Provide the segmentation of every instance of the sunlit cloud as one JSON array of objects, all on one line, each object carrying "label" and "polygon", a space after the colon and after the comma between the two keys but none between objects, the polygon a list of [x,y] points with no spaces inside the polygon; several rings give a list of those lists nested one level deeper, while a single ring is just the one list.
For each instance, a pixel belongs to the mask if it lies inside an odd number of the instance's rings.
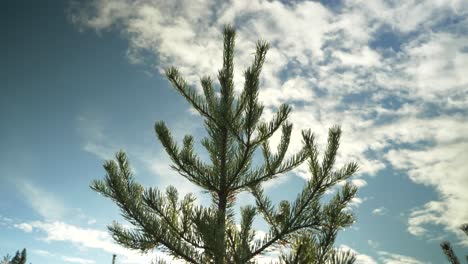
[{"label": "sunlit cloud", "polygon": [[[271,45],[262,76],[260,97],[264,105],[267,118],[280,103],[291,103],[294,109],[291,120],[294,125],[293,135],[299,135],[300,129],[313,128],[321,145],[326,142],[327,129],[335,124],[341,125],[344,132],[337,166],[353,159],[360,164],[359,178],[375,176],[389,165],[404,172],[415,183],[430,186],[439,195],[439,199],[414,209],[408,220],[408,231],[415,236],[430,232],[423,227],[430,220],[455,233],[459,224],[468,221],[468,215],[461,208],[468,200],[460,186],[465,186],[464,165],[460,162],[466,158],[461,152],[467,145],[466,129],[468,106],[467,78],[468,60],[465,37],[457,32],[468,26],[465,19],[444,28],[441,23],[451,17],[463,15],[468,8],[466,1],[398,1],[390,3],[383,1],[347,1],[335,11],[317,2],[300,2],[289,4],[273,1],[234,1],[222,3],[206,0],[195,3],[191,1],[164,2],[119,0],[114,2],[102,0],[77,8],[80,12],[72,12],[71,19],[83,29],[93,29],[100,33],[110,28],[119,29],[129,42],[128,54],[130,62],[146,64],[160,72],[169,65],[179,66],[188,83],[197,87],[200,76],[216,76],[216,71],[221,65],[221,30],[223,24],[232,22],[238,27],[235,66],[235,78],[236,92],[242,87],[242,71],[250,64],[256,39],[261,37],[269,41]],[[291,153],[301,148],[300,136],[292,136]],[[391,36],[393,43],[383,43],[378,36],[383,32]],[[294,171],[303,178],[310,177],[306,168],[302,167]],[[101,153],[101,149],[88,147],[92,152]],[[156,163],[153,168],[162,168]],[[159,64],[153,64],[156,57]]]},{"label": "sunlit cloud", "polygon": [[[140,254],[139,252],[130,250],[122,247],[114,243],[108,232],[97,229],[85,228],[59,221],[51,222],[34,221],[30,222],[25,222],[14,226],[25,231],[38,231],[36,233],[40,235],[38,238],[43,241],[49,243],[58,242],[65,243],[69,243],[77,248],[90,250],[95,249],[102,250],[111,254],[119,254],[121,262],[130,264],[137,263],[148,263],[156,257],[172,261],[172,258],[161,252],[157,251],[146,254]],[[95,263],[93,262],[95,261],[76,257],[62,256],[63,261],[87,264]],[[36,252],[36,253],[44,255],[46,251]],[[25,226],[29,226],[27,230],[24,229]],[[170,262],[174,264],[178,262]]]}]

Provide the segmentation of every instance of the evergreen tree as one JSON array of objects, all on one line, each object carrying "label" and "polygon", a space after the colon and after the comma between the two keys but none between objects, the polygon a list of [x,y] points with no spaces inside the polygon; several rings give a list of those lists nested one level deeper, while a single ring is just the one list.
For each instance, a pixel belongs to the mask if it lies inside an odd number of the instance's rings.
[{"label": "evergreen tree", "polygon": [[[451,246],[450,242],[446,241],[445,241],[440,244],[440,245],[443,251],[450,263],[455,264],[460,264],[460,262],[458,258],[455,254]],[[463,224],[460,228],[468,237],[468,224]],[[468,263],[468,255],[465,255],[466,262]]]},{"label": "evergreen tree", "polygon": [[8,255],[4,257],[0,264],[26,264],[27,256],[27,254],[26,249],[24,249],[20,252],[21,251],[17,251],[14,257],[10,259],[10,256]]},{"label": "evergreen tree", "polygon": [[[347,179],[357,171],[357,163],[348,163],[335,171],[334,166],[342,130],[338,127],[331,128],[325,153],[320,161],[314,136],[309,129],[302,131],[303,148],[288,159],[286,155],[291,137],[292,124],[287,121],[292,107],[282,104],[271,121],[266,122],[261,119],[263,108],[258,99],[261,69],[269,46],[265,41],[258,42],[253,63],[244,73],[245,81],[244,88],[238,96],[234,94],[233,65],[235,30],[227,25],[224,30],[223,66],[218,75],[220,88],[217,94],[213,80],[209,77],[200,78],[204,94],[199,93],[185,82],[176,68],[170,67],[165,72],[171,84],[202,116],[208,136],[200,141],[209,155],[210,163],[203,161],[194,151],[194,138],[189,135],[185,136],[181,147],[176,143],[164,122],[156,122],[155,133],[173,162],[172,168],[181,175],[208,192],[212,198],[212,204],[208,207],[195,205],[195,198],[191,193],[180,199],[176,188],[171,186],[164,192],[154,188],[145,188],[136,182],[132,173],[125,152],[118,152],[115,160],[106,161],[104,165],[106,172],[105,179],[92,182],[91,188],[114,201],[120,208],[123,215],[135,228],[128,229],[114,222],[109,229],[115,241],[128,248],[146,251],[158,248],[188,263],[253,263],[255,257],[275,248],[292,245],[291,255],[282,257],[283,263],[352,263],[349,257],[333,249],[333,242],[338,230],[353,223],[353,217],[346,207],[356,192],[356,188],[347,182],[328,203],[324,203],[321,197],[337,183]],[[265,194],[262,184],[294,169],[307,159],[311,176],[294,201],[281,201],[276,207]],[[239,192],[250,192],[255,199],[255,204],[240,208],[240,223],[236,226],[233,207]],[[268,234],[261,239],[255,239],[256,232],[252,227],[254,218],[260,214],[269,226]],[[275,152],[270,149],[269,140],[277,130],[281,132],[281,140]],[[256,167],[251,163],[255,153],[262,153],[264,163]],[[304,261],[287,262],[287,260],[305,254]]]}]

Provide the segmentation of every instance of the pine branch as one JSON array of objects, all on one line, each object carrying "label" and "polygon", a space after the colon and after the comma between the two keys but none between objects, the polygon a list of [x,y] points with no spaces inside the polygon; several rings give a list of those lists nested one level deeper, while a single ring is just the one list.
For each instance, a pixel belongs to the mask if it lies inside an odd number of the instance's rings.
[{"label": "pine branch", "polygon": [[178,206],[177,191],[173,186],[168,186],[166,199],[159,190],[150,188],[144,192],[143,200],[148,207],[152,209],[160,218],[164,223],[163,227],[174,234],[176,236],[183,241],[188,243],[193,246],[200,249],[207,249],[204,245],[190,237],[191,233],[189,231],[187,226],[180,228],[178,221],[180,217],[184,225],[190,225],[193,203],[195,199],[192,195],[188,195]]},{"label": "pine branch", "polygon": [[468,225],[466,222],[464,225],[463,223],[460,227],[460,231],[461,229],[465,234],[466,235],[468,236]]},{"label": "pine branch", "polygon": [[[263,182],[274,178],[279,175],[290,171],[295,168],[302,163],[307,159],[309,155],[309,151],[307,147],[305,147],[286,161],[282,162],[275,162],[273,165],[271,159],[272,155],[269,150],[268,144],[264,142],[263,147],[263,151],[265,163],[260,167],[256,169],[251,171],[248,176],[240,180],[237,186],[235,186],[234,190],[241,190],[255,186]],[[280,151],[286,152],[288,144],[284,143],[283,146],[280,143]],[[305,134],[303,134],[303,142],[312,140]],[[281,154],[276,156],[277,161],[284,158],[284,153],[279,153]],[[289,130],[288,126],[286,126],[285,130]]]},{"label": "pine branch", "polygon": [[228,229],[228,241],[230,241],[232,251],[229,256],[233,263],[246,263],[242,260],[251,253],[250,245],[254,239],[255,232],[252,230],[252,226],[253,222],[256,212],[255,208],[251,206],[241,207],[241,218],[240,229],[238,232],[234,225],[233,227]]},{"label": "pine branch", "polygon": [[[303,139],[305,146],[304,152],[308,154],[310,171],[319,174],[313,176],[291,207],[288,203],[283,203],[282,208],[282,214],[276,215],[277,220],[279,216],[283,223],[279,229],[276,221],[271,220],[275,214],[271,203],[263,197],[258,188],[252,188],[252,193],[256,199],[257,205],[274,232],[272,237],[263,243],[252,253],[250,257],[260,254],[265,249],[297,231],[307,228],[317,228],[322,227],[321,231],[323,235],[319,245],[324,251],[316,256],[321,264],[327,256],[324,252],[328,252],[336,237],[337,227],[342,227],[350,225],[353,221],[352,215],[348,213],[343,212],[347,205],[355,195],[357,190],[354,186],[347,184],[342,188],[341,193],[337,193],[333,199],[319,212],[319,200],[326,190],[338,182],[338,179],[345,179],[355,172],[357,168],[353,163],[346,165],[337,171],[330,172],[334,162],[334,155],[336,155],[341,130],[337,127],[330,129],[328,144],[322,164],[320,166],[317,157],[317,148],[315,144],[313,135],[307,131],[303,131]],[[271,160],[268,145],[264,143],[264,155],[267,160]],[[323,218],[316,218],[321,215]]]},{"label": "pine branch", "polygon": [[218,103],[213,86],[212,81],[210,77],[203,77],[201,80],[201,84],[203,88],[205,99],[208,107],[209,113],[210,113],[216,117],[218,115],[217,111],[218,107]]},{"label": "pine branch", "polygon": [[460,264],[460,263],[457,257],[453,251],[453,250],[449,242],[445,241],[440,244],[441,247],[448,260],[453,264]]},{"label": "pine branch", "polygon": [[333,250],[331,253],[331,255],[329,258],[329,264],[353,264],[356,260],[356,255],[350,251],[337,250]]},{"label": "pine branch", "polygon": [[291,110],[290,106],[284,104],[282,105],[281,105],[278,111],[271,121],[268,123],[261,123],[258,128],[259,134],[258,138],[255,140],[253,144],[261,144],[266,140],[272,137],[275,132],[280,128],[287,119],[288,118],[291,111]]},{"label": "pine branch", "polygon": [[[447,241],[443,241],[440,245],[444,253],[448,259],[452,264],[458,264],[460,263],[457,256],[454,253],[450,243]],[[462,230],[468,237],[468,224],[465,223],[460,226],[460,230]],[[468,255],[465,255],[465,258],[468,264]]]},{"label": "pine branch", "polygon": [[187,136],[184,140],[184,147],[180,152],[169,131],[163,122],[158,122],[155,126],[155,130],[158,137],[174,164],[172,168],[179,172],[179,173],[190,181],[213,192],[219,191],[218,187],[214,185],[209,177],[212,173],[209,168],[200,161],[193,153],[193,139]]},{"label": "pine branch", "polygon": [[173,233],[168,233],[163,230],[161,224],[158,220],[157,215],[148,210],[143,201],[143,187],[134,181],[128,161],[124,152],[120,151],[116,155],[117,162],[113,161],[107,161],[104,166],[107,173],[104,181],[94,181],[91,188],[115,201],[120,208],[125,219],[138,228],[137,230],[131,231],[124,229],[116,223],[108,227],[115,241],[127,247],[146,251],[159,245],[166,247],[177,257],[182,258],[191,263],[197,263],[193,257],[199,255],[194,249],[181,243],[178,237],[173,237]]},{"label": "pine branch", "polygon": [[201,115],[209,119],[214,122],[216,121],[215,119],[209,112],[208,106],[204,98],[199,95],[196,90],[188,86],[185,81],[181,76],[177,68],[173,67],[170,67],[165,69],[166,76],[171,83],[174,88],[189,102]]},{"label": "pine branch", "polygon": [[264,195],[263,190],[260,186],[255,186],[250,189],[251,194],[254,196],[256,204],[258,209],[264,217],[264,218],[273,230],[275,235],[278,235],[280,232],[276,222],[274,218],[275,212],[270,199]]}]

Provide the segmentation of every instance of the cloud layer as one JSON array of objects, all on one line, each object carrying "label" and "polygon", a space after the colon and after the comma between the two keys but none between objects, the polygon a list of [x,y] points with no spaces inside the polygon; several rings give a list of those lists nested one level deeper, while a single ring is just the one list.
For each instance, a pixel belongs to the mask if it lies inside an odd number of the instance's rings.
[{"label": "cloud layer", "polygon": [[[295,109],[291,119],[295,126],[295,136],[303,128],[312,128],[323,143],[328,127],[339,123],[344,129],[340,162],[353,159],[361,163],[361,176],[374,176],[388,165],[398,169],[416,183],[432,187],[438,193],[439,198],[413,210],[408,219],[408,230],[411,234],[436,236],[423,227],[429,223],[442,225],[446,230],[456,232],[458,225],[468,221],[468,212],[462,209],[468,198],[463,186],[468,186],[467,170],[468,128],[468,76],[467,15],[468,1],[365,1],[353,0],[345,1],[339,6],[325,6],[317,2],[297,2],[286,4],[276,1],[215,1],[205,0],[193,1],[99,0],[87,5],[73,4],[69,18],[83,29],[91,28],[100,33],[110,29],[120,31],[129,41],[128,56],[130,62],[147,64],[159,71],[170,65],[177,65],[189,83],[199,88],[198,80],[203,75],[215,76],[221,64],[221,30],[223,24],[233,22],[238,29],[237,35],[235,81],[238,91],[242,86],[242,72],[250,63],[256,40],[260,37],[269,41],[271,46],[262,76],[261,100],[265,103],[267,116],[281,103],[291,103]],[[293,137],[292,149],[300,148],[299,137]],[[307,177],[307,173],[299,171],[300,175]]]},{"label": "cloud layer", "polygon": [[[111,254],[119,254],[119,261],[130,264],[137,263],[148,263],[156,257],[164,259],[173,263],[178,263],[164,254],[157,251],[152,254],[142,254],[122,247],[114,243],[108,232],[90,228],[84,228],[66,223],[61,221],[48,222],[42,221],[34,221],[30,222],[23,222],[14,226],[27,232],[38,232],[40,235],[40,240],[50,243],[51,242],[65,242],[83,250],[97,249],[102,250]],[[90,264],[95,262],[92,260],[76,257],[64,256],[60,256],[63,261],[75,263]],[[51,256],[52,254],[43,250],[34,252],[41,255]]]}]

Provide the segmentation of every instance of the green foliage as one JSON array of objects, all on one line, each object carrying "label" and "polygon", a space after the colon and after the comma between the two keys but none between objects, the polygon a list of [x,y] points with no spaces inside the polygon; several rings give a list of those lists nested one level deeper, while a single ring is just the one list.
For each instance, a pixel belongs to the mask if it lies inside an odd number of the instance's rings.
[{"label": "green foliage", "polygon": [[350,264],[354,263],[356,259],[354,254],[352,252],[338,249],[332,248],[327,244],[322,241],[317,241],[317,239],[310,239],[310,236],[302,235],[295,240],[292,246],[291,252],[287,254],[280,255],[281,263],[288,264],[306,264],[304,263],[313,264],[323,263],[332,264]]},{"label": "green foliage", "polygon": [[[451,264],[460,264],[460,262],[458,258],[454,252],[451,246],[451,244],[447,241],[445,241],[440,244],[442,250]],[[463,224],[460,228],[468,237],[468,224]],[[465,255],[466,262],[468,263],[468,255]]]},{"label": "green foliage", "polygon": [[[185,136],[181,145],[176,143],[164,122],[156,122],[155,131],[159,140],[172,161],[172,168],[181,175],[208,192],[212,198],[212,204],[208,206],[195,205],[195,198],[191,193],[180,198],[176,187],[168,187],[165,192],[155,188],[145,188],[134,180],[126,154],[122,152],[116,153],[116,160],[107,161],[104,165],[106,173],[105,179],[93,181],[91,188],[114,201],[120,208],[124,217],[133,225],[134,229],[128,229],[117,223],[110,224],[109,229],[115,241],[125,247],[145,252],[156,248],[188,263],[253,263],[255,257],[275,248],[291,247],[291,255],[282,255],[282,263],[351,263],[355,260],[351,254],[335,250],[333,244],[338,230],[353,224],[353,217],[346,208],[356,193],[356,187],[346,183],[329,202],[323,203],[321,199],[326,192],[355,173],[358,168],[357,163],[349,163],[338,169],[334,169],[341,133],[340,127],[330,128],[327,147],[320,162],[314,135],[308,130],[302,131],[302,149],[286,158],[292,131],[292,124],[287,121],[292,107],[281,105],[270,122],[261,119],[264,107],[258,100],[261,70],[269,47],[266,42],[258,41],[253,62],[244,74],[245,81],[244,88],[239,95],[234,95],[233,66],[235,31],[228,25],[224,30],[224,42],[223,65],[218,74],[220,87],[218,92],[209,76],[201,78],[203,94],[199,93],[185,82],[175,67],[166,68],[166,75],[175,90],[179,92],[203,118],[207,135],[200,143],[206,150],[210,159],[209,163],[202,161],[194,151],[194,138],[189,135]],[[294,169],[307,160],[311,176],[294,201],[283,201],[276,205],[265,195],[262,184]],[[250,192],[255,199],[255,204],[240,208],[241,218],[239,225],[235,224],[233,208],[239,192]],[[253,220],[260,215],[270,227],[267,235],[260,239],[255,238],[256,232],[252,227]],[[271,150],[269,140],[275,132],[281,133],[281,139],[275,151]],[[256,167],[251,163],[255,153],[261,153],[264,162]]]},{"label": "green foliage", "polygon": [[26,249],[23,249],[21,252],[19,251],[16,252],[15,256],[11,258],[9,255],[7,255],[1,260],[0,264],[26,264],[27,258],[27,253]]}]

